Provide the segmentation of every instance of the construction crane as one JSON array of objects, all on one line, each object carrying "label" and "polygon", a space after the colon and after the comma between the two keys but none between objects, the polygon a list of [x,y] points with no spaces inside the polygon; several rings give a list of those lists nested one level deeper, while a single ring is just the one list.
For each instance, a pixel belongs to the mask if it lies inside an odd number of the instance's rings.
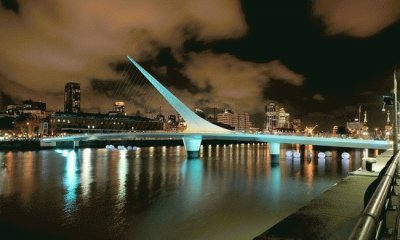
[{"label": "construction crane", "polygon": [[307,136],[313,136],[314,134],[313,132],[316,127],[318,127],[318,125],[316,125],[312,127],[308,127],[306,126],[304,130],[304,134]]}]

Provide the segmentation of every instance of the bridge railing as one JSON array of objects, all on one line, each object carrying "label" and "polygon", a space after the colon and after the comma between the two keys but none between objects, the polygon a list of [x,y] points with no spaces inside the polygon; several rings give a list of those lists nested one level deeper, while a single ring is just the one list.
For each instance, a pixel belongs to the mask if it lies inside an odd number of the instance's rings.
[{"label": "bridge railing", "polygon": [[[381,179],[377,187],[367,205],[363,211],[362,214],[352,232],[349,239],[356,239],[360,240],[371,239],[379,239],[381,235],[382,231],[386,230],[386,212],[393,208],[391,204],[391,197],[394,192],[394,185],[396,184],[397,172],[397,166],[399,162],[400,152],[395,153],[390,160],[390,165],[386,170],[380,177]],[[384,171],[385,169],[381,170]]]}]

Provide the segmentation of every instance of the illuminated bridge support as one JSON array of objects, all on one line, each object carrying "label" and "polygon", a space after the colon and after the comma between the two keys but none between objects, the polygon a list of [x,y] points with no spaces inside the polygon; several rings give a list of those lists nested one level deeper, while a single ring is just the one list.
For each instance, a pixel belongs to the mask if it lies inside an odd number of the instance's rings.
[{"label": "illuminated bridge support", "polygon": [[368,158],[369,156],[369,149],[364,149],[363,152],[363,158]]},{"label": "illuminated bridge support", "polygon": [[47,141],[40,140],[40,146],[43,147],[56,147],[56,143],[55,141],[49,142],[45,142]]},{"label": "illuminated bridge support", "polygon": [[271,163],[279,163],[280,157],[280,143],[272,142],[270,142],[269,145],[270,155],[271,159]]},{"label": "illuminated bridge support", "polygon": [[77,140],[74,140],[73,143],[73,149],[75,149],[79,148],[79,142],[81,141]]},{"label": "illuminated bridge support", "polygon": [[187,157],[190,158],[198,158],[199,156],[200,147],[202,139],[202,136],[200,135],[189,135],[191,136],[187,136],[183,137],[183,140],[185,148],[187,153]]}]

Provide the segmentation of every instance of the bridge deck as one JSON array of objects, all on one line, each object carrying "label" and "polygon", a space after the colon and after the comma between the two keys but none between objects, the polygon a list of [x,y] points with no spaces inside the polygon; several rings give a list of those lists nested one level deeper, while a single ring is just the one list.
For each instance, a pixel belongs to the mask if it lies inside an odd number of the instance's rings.
[{"label": "bridge deck", "polygon": [[[274,226],[255,238],[256,240],[269,239],[347,239],[350,235],[363,209],[364,193],[367,188],[376,178],[379,172],[390,158],[393,152],[389,150],[377,157],[377,166],[372,170],[376,170],[375,174],[363,174],[362,171],[356,171],[354,175],[350,175],[315,199],[310,202],[307,206],[303,207]],[[397,213],[390,217],[388,224],[394,225],[396,221]],[[398,202],[397,196],[395,201]]]},{"label": "bridge deck", "polygon": [[294,144],[312,145],[321,146],[369,149],[389,149],[392,145],[389,141],[377,140],[351,139],[347,139],[331,137],[313,137],[289,135],[278,135],[256,134],[250,134],[237,132],[223,133],[199,133],[177,132],[123,132],[119,133],[86,134],[78,135],[73,135],[60,137],[45,138],[41,140],[45,142],[66,141],[75,141],[73,140],[85,141],[105,139],[111,140],[112,139],[129,139],[152,138],[177,138],[181,139],[186,136],[201,135],[203,140],[226,140],[249,141],[271,143]]}]

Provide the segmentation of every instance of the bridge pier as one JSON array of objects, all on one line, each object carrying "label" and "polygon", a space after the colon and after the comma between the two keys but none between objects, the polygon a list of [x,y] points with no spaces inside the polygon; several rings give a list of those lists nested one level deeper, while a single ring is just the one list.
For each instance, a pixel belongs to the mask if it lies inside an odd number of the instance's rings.
[{"label": "bridge pier", "polygon": [[363,152],[363,158],[368,158],[369,156],[369,149],[364,149]]},{"label": "bridge pier", "polygon": [[200,135],[191,135],[189,136],[184,136],[183,139],[184,145],[187,153],[187,157],[190,158],[198,158],[199,156],[200,147],[202,139],[202,136]]},{"label": "bridge pier", "polygon": [[56,146],[56,142],[46,142],[42,140],[40,140],[40,147],[55,147]]},{"label": "bridge pier", "polygon": [[73,143],[73,149],[75,149],[79,148],[79,142],[81,141],[77,140],[74,140]]},{"label": "bridge pier", "polygon": [[272,142],[270,142],[269,145],[270,155],[271,159],[271,163],[279,163],[280,159],[280,143]]}]

